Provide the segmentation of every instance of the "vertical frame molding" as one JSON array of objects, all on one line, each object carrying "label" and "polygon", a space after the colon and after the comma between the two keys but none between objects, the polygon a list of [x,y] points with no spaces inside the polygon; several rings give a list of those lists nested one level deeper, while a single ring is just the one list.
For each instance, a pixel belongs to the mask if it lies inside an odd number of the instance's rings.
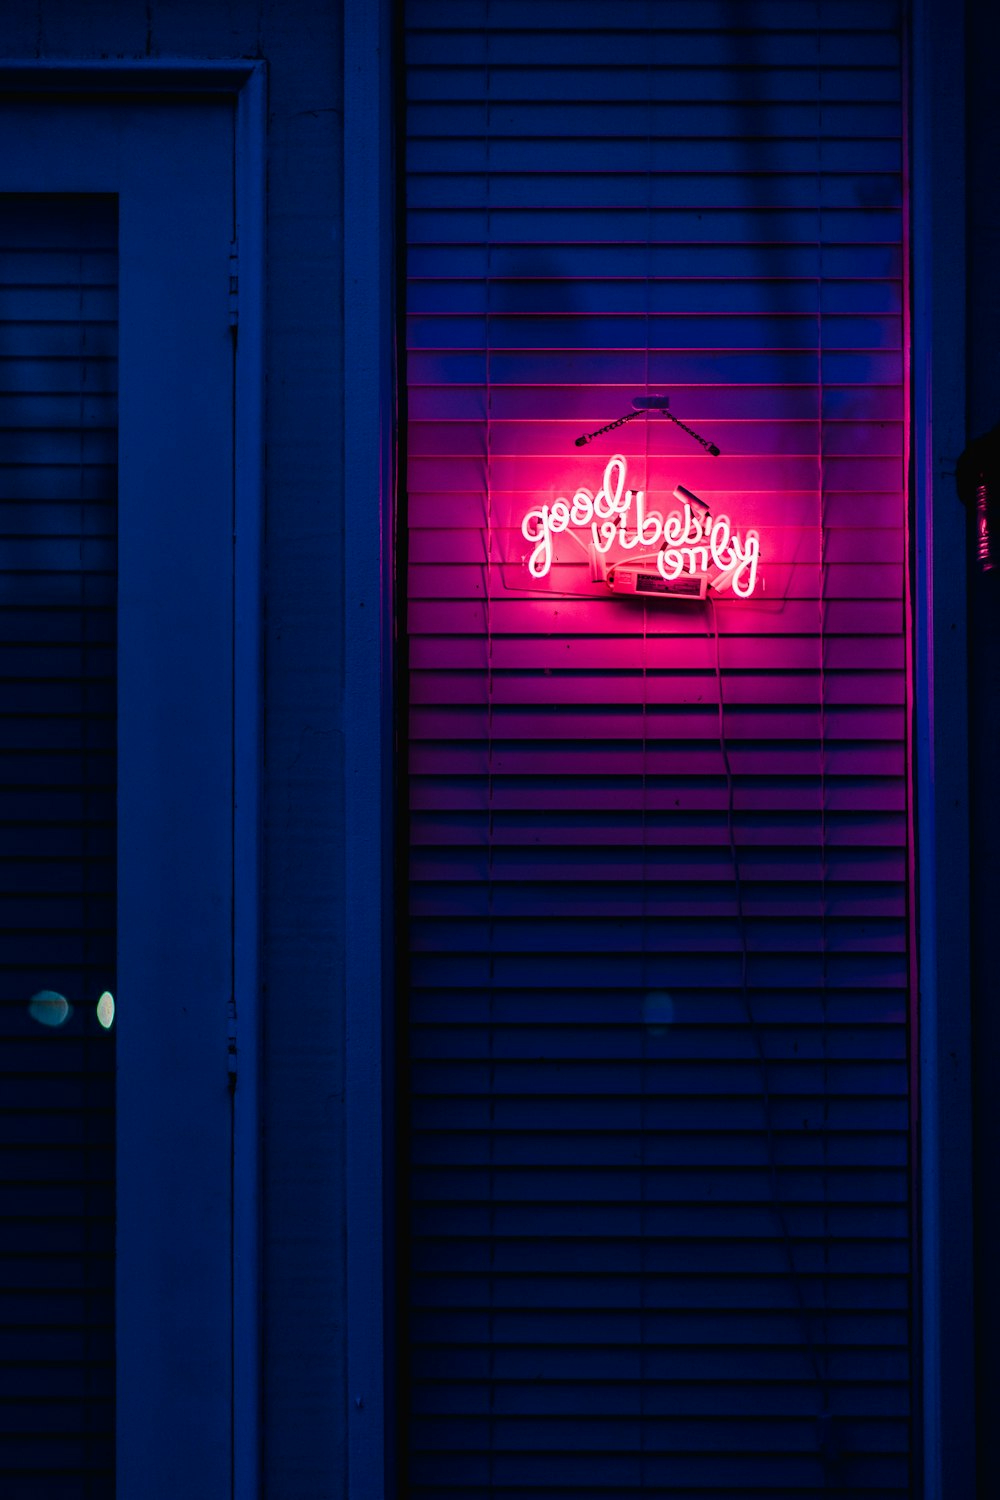
[{"label": "vertical frame molding", "polygon": [[351,1500],[377,1500],[393,1491],[392,1421],[387,1418],[391,1332],[387,1336],[386,1291],[392,1252],[391,1165],[386,1155],[392,1099],[385,1073],[391,1050],[388,1003],[391,990],[393,789],[392,736],[394,360],[394,229],[392,71],[392,6],[389,0],[345,0],[344,11],[344,616],[345,852],[346,924],[345,985],[348,1494]]},{"label": "vertical frame molding", "polygon": [[233,536],[234,540],[234,732],[233,977],[237,1027],[238,1068],[233,1117],[233,1397],[234,1407],[233,1500],[259,1500],[261,1477],[261,1060],[262,904],[263,586],[265,379],[265,303],[267,77],[265,63],[243,66],[236,102],[235,216],[238,253],[238,334],[235,359]]},{"label": "vertical frame molding", "polygon": [[916,787],[919,938],[920,1220],[923,1351],[923,1440],[924,1500],[957,1500],[975,1493],[974,1332],[972,1297],[972,1174],[969,934],[966,585],[965,522],[955,491],[955,463],[965,444],[965,182],[963,10],[937,0],[915,0],[912,9],[912,146],[913,424],[912,463],[915,516]]}]

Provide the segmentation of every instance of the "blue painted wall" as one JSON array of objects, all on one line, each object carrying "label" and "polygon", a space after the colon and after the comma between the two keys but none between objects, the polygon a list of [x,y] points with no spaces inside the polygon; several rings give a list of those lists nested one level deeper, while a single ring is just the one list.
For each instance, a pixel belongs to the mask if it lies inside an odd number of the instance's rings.
[{"label": "blue painted wall", "polygon": [[[1000,1398],[1000,1377],[994,1352],[1000,1329],[1000,1294],[995,1271],[1000,1244],[1000,1203],[996,1190],[996,1149],[1000,1134],[1000,1097],[995,1085],[996,1060],[1000,1052],[1000,1011],[997,1006],[996,896],[1000,874],[1000,673],[997,669],[997,651],[1000,646],[1000,576],[983,576],[973,567],[969,579],[969,760],[971,820],[971,952],[975,1238],[976,1373],[979,1483],[982,1494],[995,1493],[1000,1482],[1000,1460],[993,1437],[993,1422]],[[1000,16],[995,7],[978,0],[968,7],[966,42],[967,214],[966,218],[967,354],[966,420],[969,440],[1000,422],[1000,286],[996,273],[1000,244],[1000,201],[997,194],[997,162],[1000,151],[1000,117],[995,107],[997,69],[1000,64]]]}]

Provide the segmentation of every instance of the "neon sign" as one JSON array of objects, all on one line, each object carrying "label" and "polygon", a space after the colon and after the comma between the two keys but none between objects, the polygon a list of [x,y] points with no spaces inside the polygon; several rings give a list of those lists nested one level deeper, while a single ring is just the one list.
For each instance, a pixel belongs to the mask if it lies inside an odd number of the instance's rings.
[{"label": "neon sign", "polygon": [[[683,508],[666,514],[647,509],[645,491],[626,489],[627,459],[620,454],[608,459],[601,488],[594,494],[581,487],[570,500],[560,498],[527,511],[521,525],[522,536],[534,546],[526,564],[533,579],[548,576],[554,560],[553,536],[589,527],[592,540],[587,546],[593,578],[605,581],[613,592],[657,593],[704,598],[708,586],[718,591],[730,587],[735,595],[744,599],[755,593],[760,549],[758,531],[735,532],[727,515],[711,516],[708,505],[681,485],[672,492]],[[606,561],[613,547],[638,555]]]}]

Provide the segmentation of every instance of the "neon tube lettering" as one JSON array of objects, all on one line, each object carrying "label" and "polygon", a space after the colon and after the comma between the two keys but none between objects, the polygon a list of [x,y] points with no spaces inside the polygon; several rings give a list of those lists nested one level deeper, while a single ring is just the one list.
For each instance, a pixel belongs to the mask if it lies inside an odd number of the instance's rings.
[{"label": "neon tube lettering", "polygon": [[601,486],[595,494],[585,488],[577,489],[571,501],[561,497],[527,511],[521,523],[521,534],[534,547],[526,562],[532,578],[547,577],[554,560],[553,537],[572,528],[590,528],[594,549],[606,555],[616,543],[627,553],[640,548],[655,556],[657,570],[666,581],[674,581],[686,570],[691,576],[715,571],[708,584],[718,592],[730,586],[737,597],[748,598],[756,591],[761,542],[757,531],[735,532],[728,514],[712,517],[706,503],[679,484],[673,494],[682,507],[666,515],[646,507],[646,491],[626,489],[627,459],[619,453],[607,461]]}]

